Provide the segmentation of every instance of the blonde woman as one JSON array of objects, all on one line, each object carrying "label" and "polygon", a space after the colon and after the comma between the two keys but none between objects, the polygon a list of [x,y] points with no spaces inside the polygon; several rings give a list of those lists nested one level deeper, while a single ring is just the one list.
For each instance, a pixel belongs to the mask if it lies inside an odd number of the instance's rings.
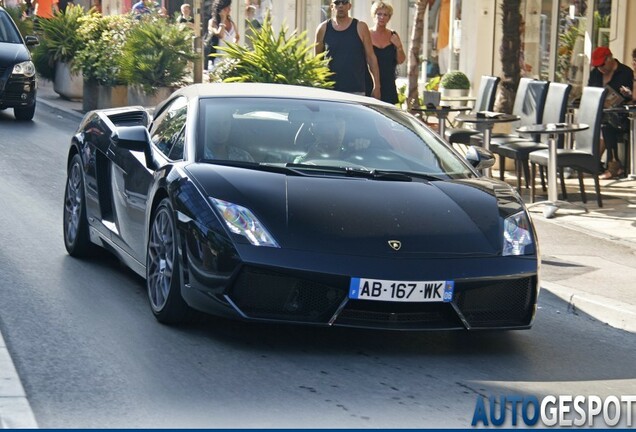
[{"label": "blonde woman", "polygon": [[[370,31],[373,48],[378,63],[381,93],[381,100],[394,104],[398,102],[397,91],[395,82],[396,74],[396,65],[404,63],[406,56],[402,43],[397,33],[387,27],[393,13],[393,6],[387,2],[381,1],[376,1],[371,8],[371,13],[374,20],[374,24]],[[370,94],[370,78],[368,75],[367,80],[367,94]]]}]

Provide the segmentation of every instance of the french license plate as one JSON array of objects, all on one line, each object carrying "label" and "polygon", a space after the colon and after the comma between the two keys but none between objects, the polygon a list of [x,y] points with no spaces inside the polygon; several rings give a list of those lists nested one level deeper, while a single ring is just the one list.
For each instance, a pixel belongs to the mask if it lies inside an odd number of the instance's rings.
[{"label": "french license plate", "polygon": [[397,281],[359,278],[352,277],[350,284],[349,298],[354,299],[383,301],[404,302],[451,302],[453,298],[454,286],[454,281]]}]

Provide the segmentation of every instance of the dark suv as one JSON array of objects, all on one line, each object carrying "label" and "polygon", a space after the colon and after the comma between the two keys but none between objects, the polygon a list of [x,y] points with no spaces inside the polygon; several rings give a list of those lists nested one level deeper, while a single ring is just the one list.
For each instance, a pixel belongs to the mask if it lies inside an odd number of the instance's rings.
[{"label": "dark suv", "polygon": [[36,72],[27,46],[39,44],[36,36],[27,36],[23,39],[11,17],[4,9],[0,6],[0,110],[7,108],[13,108],[16,119],[21,120],[31,120],[34,115],[36,104]]}]

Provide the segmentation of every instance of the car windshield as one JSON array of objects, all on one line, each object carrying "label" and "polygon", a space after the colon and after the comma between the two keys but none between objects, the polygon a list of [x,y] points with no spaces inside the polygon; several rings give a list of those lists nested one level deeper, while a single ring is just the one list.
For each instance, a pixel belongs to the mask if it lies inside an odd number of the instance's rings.
[{"label": "car windshield", "polygon": [[22,43],[20,36],[13,23],[9,15],[4,11],[0,11],[0,43]]},{"label": "car windshield", "polygon": [[[417,174],[431,178],[459,178],[476,177],[474,173],[463,159],[413,116],[393,107],[338,102],[280,98],[205,98],[200,101],[197,158],[206,162],[235,161],[290,167],[301,171],[305,166],[309,173],[318,173],[322,167],[331,174],[339,169],[378,172],[396,172]],[[384,175],[375,178],[389,178]]]}]

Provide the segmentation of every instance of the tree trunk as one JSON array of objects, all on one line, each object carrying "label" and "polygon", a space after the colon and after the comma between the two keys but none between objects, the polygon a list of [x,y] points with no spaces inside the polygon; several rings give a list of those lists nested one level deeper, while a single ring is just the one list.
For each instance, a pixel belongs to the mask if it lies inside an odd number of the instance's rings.
[{"label": "tree trunk", "polygon": [[420,58],[422,49],[422,45],[424,22],[424,16],[426,8],[428,4],[428,0],[417,0],[413,28],[410,45],[409,54],[407,65],[408,69],[408,82],[407,105],[409,109],[419,107],[419,98],[418,81],[421,61]]},{"label": "tree trunk", "polygon": [[511,113],[517,89],[521,74],[520,65],[521,35],[520,36],[521,12],[521,0],[503,0],[502,5],[502,43],[500,49],[500,54],[502,65],[502,74],[495,105],[495,110],[500,112]]}]

